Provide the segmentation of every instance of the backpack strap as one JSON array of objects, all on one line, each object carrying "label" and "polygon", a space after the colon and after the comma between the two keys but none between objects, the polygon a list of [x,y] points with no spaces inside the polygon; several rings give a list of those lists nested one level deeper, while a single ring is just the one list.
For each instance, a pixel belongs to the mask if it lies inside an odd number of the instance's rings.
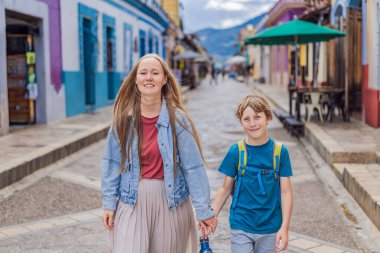
[{"label": "backpack strap", "polygon": [[246,147],[244,141],[240,141],[236,144],[238,144],[239,158],[238,163],[237,174],[236,178],[234,182],[234,189],[232,205],[232,210],[234,210],[236,206],[237,201],[239,194],[241,182],[241,176],[244,175],[246,168],[247,160],[247,156]]},{"label": "backpack strap", "polygon": [[245,172],[246,170],[258,173],[258,179],[260,190],[260,195],[266,195],[265,190],[262,178],[262,174],[273,174],[276,180],[279,178],[280,154],[281,154],[282,144],[274,140],[273,159],[273,170],[266,170],[258,168],[250,167],[246,167],[247,163],[247,152],[246,147],[244,141],[240,141],[236,144],[238,144],[239,151],[239,155],[238,168],[237,178],[235,182],[236,185],[232,203],[232,210],[234,210],[236,206],[237,201],[239,194],[241,182],[241,177]]},{"label": "backpack strap", "polygon": [[246,148],[245,144],[243,140],[242,140],[237,143],[238,145],[239,154],[238,167],[238,174],[243,175],[244,175],[247,162],[247,155]]},{"label": "backpack strap", "polygon": [[279,172],[280,160],[282,145],[282,143],[275,141],[273,155],[273,168],[276,181],[279,177]]}]

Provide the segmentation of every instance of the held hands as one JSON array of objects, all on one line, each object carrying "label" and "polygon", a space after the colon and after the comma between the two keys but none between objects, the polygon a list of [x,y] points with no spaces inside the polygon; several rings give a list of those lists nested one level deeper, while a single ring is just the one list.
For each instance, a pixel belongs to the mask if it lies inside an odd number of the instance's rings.
[{"label": "held hands", "polygon": [[104,210],[103,215],[103,223],[104,227],[108,230],[112,230],[114,223],[115,211],[108,210]]},{"label": "held hands", "polygon": [[202,233],[202,237],[204,238],[215,232],[217,225],[218,221],[216,217],[214,216],[206,220],[199,221],[197,227],[199,229],[201,229]]},{"label": "held hands", "polygon": [[285,251],[288,245],[288,230],[286,229],[281,228],[277,233],[276,238],[276,252]]}]

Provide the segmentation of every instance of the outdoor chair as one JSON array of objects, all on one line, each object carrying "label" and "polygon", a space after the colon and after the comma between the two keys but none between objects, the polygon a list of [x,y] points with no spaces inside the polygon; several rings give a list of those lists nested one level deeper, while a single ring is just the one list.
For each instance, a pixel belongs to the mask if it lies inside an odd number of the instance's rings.
[{"label": "outdoor chair", "polygon": [[322,114],[323,110],[323,107],[320,101],[320,93],[318,92],[308,92],[303,95],[303,100],[305,105],[306,111],[306,116],[305,118],[309,123],[311,115],[316,111],[320,121],[323,122],[323,118]]},{"label": "outdoor chair", "polygon": [[327,100],[325,104],[324,102],[324,107],[327,107],[327,111],[326,120],[330,122],[332,122],[332,121],[335,116],[336,109],[337,111],[338,109],[338,115],[342,117],[342,120],[345,120],[346,116],[344,110],[344,94],[342,93],[335,93],[329,95]]}]

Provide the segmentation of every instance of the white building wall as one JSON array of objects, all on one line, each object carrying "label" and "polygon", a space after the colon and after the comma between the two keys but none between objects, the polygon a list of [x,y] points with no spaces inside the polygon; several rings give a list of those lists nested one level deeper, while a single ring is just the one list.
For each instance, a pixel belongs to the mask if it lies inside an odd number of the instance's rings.
[{"label": "white building wall", "polygon": [[318,72],[318,83],[323,83],[327,82],[327,46],[326,42],[321,42],[320,45],[319,53]]},{"label": "white building wall", "polygon": [[314,74],[314,47],[312,43],[310,43],[307,45],[308,49],[308,64],[307,62],[308,70],[308,74],[305,79],[306,79],[307,82],[313,82]]},{"label": "white building wall", "polygon": [[[98,71],[104,71],[103,66],[104,66],[103,61],[104,57],[103,52],[103,22],[102,18],[104,14],[115,18],[116,52],[116,72],[123,72],[124,68],[124,23],[127,23],[132,26],[133,32],[133,43],[132,47],[133,57],[133,64],[135,64],[139,57],[139,52],[134,52],[134,42],[136,38],[138,39],[140,29],[146,31],[146,45],[148,50],[148,34],[150,29],[153,34],[158,36],[160,50],[159,51],[162,55],[162,38],[161,33],[164,29],[161,25],[151,18],[132,6],[120,0],[110,0],[116,5],[112,5],[104,1],[96,0],[66,0],[61,2],[62,35],[63,65],[64,71],[78,71],[80,68],[79,58],[78,17],[78,2],[98,11],[98,28],[97,32],[98,38]],[[142,18],[157,26],[154,27],[143,20],[140,19]]]},{"label": "white building wall", "polygon": [[262,51],[264,55],[263,57],[263,61],[262,65],[263,67],[261,77],[264,77],[266,83],[270,83],[270,47],[268,46],[263,46],[263,50]]},{"label": "white building wall", "polygon": [[377,1],[367,1],[367,10],[368,26],[367,28],[368,34],[373,35],[367,37],[367,43],[368,49],[376,49],[367,51],[368,67],[368,82],[369,88],[374,88],[377,82],[378,76],[377,70],[378,68],[379,60],[377,59],[379,55],[378,51],[379,49],[379,40],[378,36],[380,28],[379,27],[377,15],[378,15],[378,10]]},{"label": "white building wall", "polygon": [[[3,135],[9,132],[9,116],[7,88],[7,67],[0,67],[0,135]],[[0,66],[6,66],[6,28],[5,11],[5,7],[3,1],[4,0],[0,0]]]},{"label": "white building wall", "polygon": [[[25,4],[25,0],[0,0],[0,53],[0,62],[2,66],[6,66],[6,46],[4,42],[6,41],[5,22],[5,9],[31,16],[41,19],[40,28],[40,34],[36,39],[36,62],[37,66],[36,71],[38,82],[38,91],[39,95],[36,102],[36,119],[37,123],[42,124],[53,122],[65,118],[65,93],[62,88],[59,93],[56,92],[51,81],[50,54],[49,21],[49,12],[48,7],[45,3],[35,0],[31,0],[29,4]],[[0,77],[1,85],[0,91],[2,123],[8,125],[9,121],[8,117],[3,116],[3,113],[8,114],[8,100],[6,99],[7,93],[6,68],[4,68],[5,73],[0,72]],[[4,133],[0,128],[0,134]],[[6,132],[9,130],[5,127]]]}]

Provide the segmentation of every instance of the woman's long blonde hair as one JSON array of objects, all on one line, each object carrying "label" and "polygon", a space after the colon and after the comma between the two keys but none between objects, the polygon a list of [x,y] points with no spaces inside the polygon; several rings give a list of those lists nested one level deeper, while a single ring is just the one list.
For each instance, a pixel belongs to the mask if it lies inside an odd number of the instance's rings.
[{"label": "woman's long blonde hair", "polygon": [[203,160],[204,159],[198,135],[192,120],[185,109],[180,98],[180,94],[176,80],[164,60],[159,56],[155,54],[147,54],[140,59],[123,82],[117,95],[114,106],[113,131],[116,127],[116,131],[119,141],[120,139],[121,157],[121,162],[119,170],[123,171],[126,161],[130,159],[129,155],[134,134],[137,134],[138,140],[138,150],[141,170],[142,129],[141,122],[141,94],[137,87],[136,78],[138,67],[142,60],[149,58],[154,58],[160,62],[163,69],[164,75],[168,82],[162,88],[162,95],[165,99],[169,116],[173,138],[173,158],[174,170],[176,170],[177,139],[176,133],[175,122],[177,121],[182,127],[187,128],[176,116],[175,111],[178,110],[185,116],[190,123],[193,136],[197,144]]}]

